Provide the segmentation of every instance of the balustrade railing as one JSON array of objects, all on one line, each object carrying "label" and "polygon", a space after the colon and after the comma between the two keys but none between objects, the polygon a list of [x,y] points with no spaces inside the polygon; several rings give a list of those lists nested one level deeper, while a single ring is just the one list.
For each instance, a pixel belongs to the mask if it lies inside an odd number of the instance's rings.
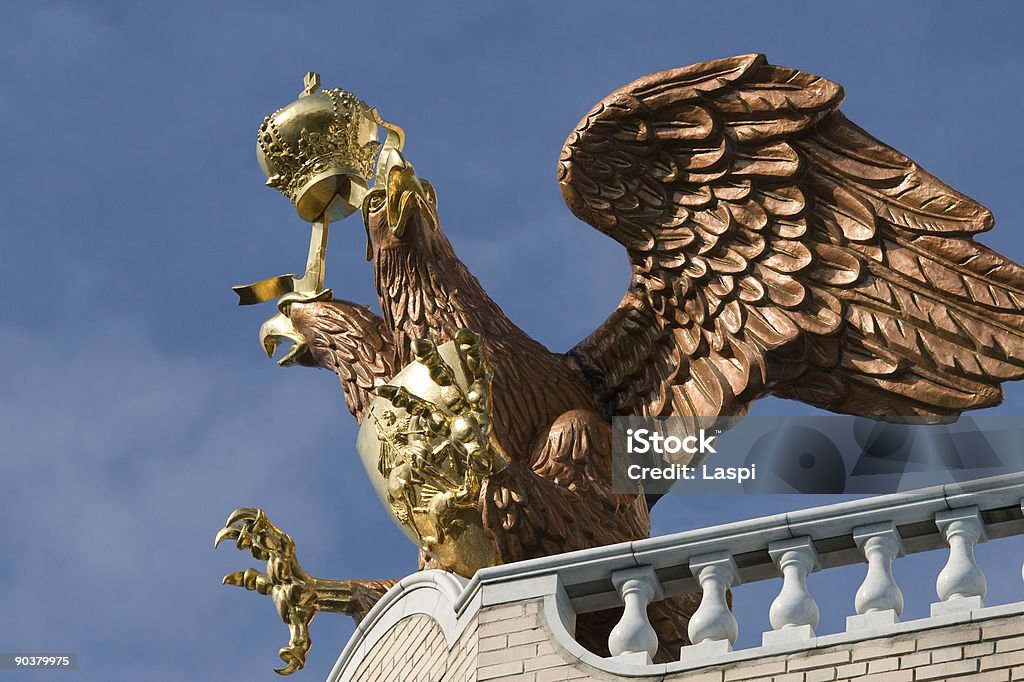
[{"label": "balustrade railing", "polygon": [[1024,533],[1024,474],[1009,475],[842,503],[585,551],[484,569],[466,587],[465,595],[480,587],[541,579],[558,589],[558,608],[570,634],[575,614],[623,605],[623,614],[608,641],[612,662],[649,663],[658,645],[647,615],[647,605],[668,596],[700,591],[702,599],[687,628],[692,645],[683,648],[680,660],[696,662],[730,655],[741,625],[727,605],[726,591],[739,584],[781,578],[780,590],[769,608],[770,632],[763,633],[762,646],[794,648],[818,638],[819,608],[806,580],[813,571],[865,562],[866,572],[854,599],[854,615],[847,617],[846,634],[877,633],[897,624],[903,612],[904,596],[893,575],[893,563],[906,554],[945,549],[949,557],[935,580],[938,601],[931,605],[931,617],[982,610],[987,586],[985,576],[973,553],[976,543]]}]

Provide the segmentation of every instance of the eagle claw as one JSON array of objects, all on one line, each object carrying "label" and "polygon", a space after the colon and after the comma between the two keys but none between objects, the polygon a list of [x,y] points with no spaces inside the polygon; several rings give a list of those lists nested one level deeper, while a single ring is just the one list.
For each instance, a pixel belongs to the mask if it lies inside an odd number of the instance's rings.
[{"label": "eagle claw", "polygon": [[311,645],[308,627],[318,609],[318,582],[302,569],[295,556],[295,544],[289,536],[270,522],[262,510],[255,508],[241,508],[233,512],[215,538],[215,547],[225,540],[234,540],[238,550],[248,550],[255,558],[268,561],[265,574],[251,568],[231,573],[223,577],[223,584],[236,586],[271,596],[281,618],[289,626],[290,636],[289,644],[278,652],[286,666],[274,670],[280,674],[287,675],[304,667],[306,654]]},{"label": "eagle claw", "polygon": [[295,560],[295,544],[289,536],[270,522],[263,511],[257,508],[238,508],[230,515],[225,525],[215,538],[215,549],[223,540],[234,539],[238,550],[249,550],[253,557],[260,560],[279,561]]},{"label": "eagle claw", "polygon": [[272,523],[260,508],[240,508],[233,512],[215,538],[215,547],[225,540],[234,540],[238,549],[248,551],[257,559],[267,561],[266,574],[250,568],[228,574],[222,579],[223,584],[241,587],[261,594],[270,595],[283,622],[288,625],[290,634],[289,645],[279,650],[279,656],[286,665],[274,670],[285,676],[304,667],[306,654],[311,646],[309,626],[317,611],[346,613],[358,618],[365,615],[373,605],[397,581],[330,580],[313,578],[303,570],[296,557],[295,545],[290,536]]},{"label": "eagle claw", "polygon": [[225,576],[222,580],[222,584],[243,587],[248,590],[257,592],[263,594],[269,594],[273,585],[267,576],[251,568],[248,568],[243,571],[234,572]]}]

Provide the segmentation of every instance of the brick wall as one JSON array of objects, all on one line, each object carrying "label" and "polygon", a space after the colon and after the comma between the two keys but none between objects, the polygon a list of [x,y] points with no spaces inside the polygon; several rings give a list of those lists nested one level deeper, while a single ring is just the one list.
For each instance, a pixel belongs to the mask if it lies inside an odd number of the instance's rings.
[{"label": "brick wall", "polygon": [[592,668],[561,649],[545,626],[540,601],[533,600],[480,609],[476,623],[468,628],[449,652],[441,630],[428,616],[418,615],[401,620],[371,650],[351,679],[361,682],[551,682],[567,680],[646,680],[650,682],[731,682],[735,680],[762,680],[776,682],[831,682],[841,680],[867,680],[878,682],[960,679],[981,682],[1024,680],[1024,618],[1017,616],[919,630],[890,637],[755,659],[727,665],[643,678],[625,678]]},{"label": "brick wall", "polygon": [[371,650],[357,668],[351,679],[363,682],[471,682],[476,680],[476,653],[477,639],[475,626],[470,626],[453,649],[448,649],[443,632],[434,620],[424,615],[414,615],[398,622]]}]

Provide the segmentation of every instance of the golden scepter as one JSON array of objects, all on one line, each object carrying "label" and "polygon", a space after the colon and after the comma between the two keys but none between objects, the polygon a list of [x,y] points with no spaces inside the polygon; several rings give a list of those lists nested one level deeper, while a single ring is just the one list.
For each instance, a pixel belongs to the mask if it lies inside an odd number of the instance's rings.
[{"label": "golden scepter", "polygon": [[[260,166],[267,176],[267,185],[276,188],[291,199],[300,218],[311,223],[311,235],[304,275],[285,274],[232,288],[239,295],[239,305],[250,305],[278,299],[278,313],[263,324],[260,331],[261,343],[269,356],[283,340],[292,341],[293,347],[278,363],[282,365],[291,364],[306,342],[295,332],[286,314],[292,302],[331,300],[332,290],[323,288],[326,250],[330,223],[344,218],[361,209],[377,167],[376,184],[380,184],[391,167],[405,164],[399,153],[405,141],[402,129],[381,119],[375,108],[371,108],[351,93],[340,89],[320,90],[320,75],[314,72],[307,72],[299,98],[265,118],[257,136],[257,155]],[[378,125],[387,131],[383,146],[378,140]]]}]

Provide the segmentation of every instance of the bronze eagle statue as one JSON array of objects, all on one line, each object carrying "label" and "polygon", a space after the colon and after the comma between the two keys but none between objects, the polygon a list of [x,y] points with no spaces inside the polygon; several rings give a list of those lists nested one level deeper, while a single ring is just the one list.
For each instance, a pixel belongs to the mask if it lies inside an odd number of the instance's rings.
[{"label": "bronze eagle statue", "polygon": [[[472,329],[487,361],[487,436],[503,462],[480,477],[479,495],[472,500],[498,564],[648,537],[651,499],[611,491],[611,422],[613,415],[740,419],[755,399],[770,395],[794,399],[834,412],[876,418],[912,416],[938,420],[1001,402],[1001,382],[1024,378],[1024,268],[974,240],[993,225],[992,213],[852,123],[839,111],[843,88],[824,78],[769,63],[763,55],[750,54],[671,69],[642,77],[603,98],[570,133],[558,160],[558,183],[572,213],[624,246],[633,272],[625,296],[605,323],[567,352],[551,352],[514,324],[459,259],[440,226],[435,191],[404,162],[396,162],[361,202],[381,313],[329,296],[296,298],[281,307],[290,331],[264,335],[269,353],[283,337],[295,342],[286,360],[336,372],[349,409],[358,421],[402,368]],[[304,614],[282,659],[299,668],[309,644],[305,628],[316,609],[364,613],[391,582],[309,581],[298,596],[274,593],[283,617],[301,601]],[[235,513],[222,533],[259,558],[281,561],[282,534],[256,509]],[[657,660],[676,660],[696,600],[679,596],[650,606],[661,644]],[[270,593],[300,570],[288,546],[284,563],[267,574],[231,574],[225,581]],[[581,614],[576,636],[603,655],[614,614]],[[421,567],[440,565],[424,548]]]}]

